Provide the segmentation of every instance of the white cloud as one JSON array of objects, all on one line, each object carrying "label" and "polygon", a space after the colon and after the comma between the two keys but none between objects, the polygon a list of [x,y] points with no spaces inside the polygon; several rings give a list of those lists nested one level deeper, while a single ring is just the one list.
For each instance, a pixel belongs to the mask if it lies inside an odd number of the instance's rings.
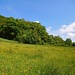
[{"label": "white cloud", "polygon": [[34,22],[39,23],[40,23],[38,20]]},{"label": "white cloud", "polygon": [[65,33],[74,33],[75,31],[75,22],[71,23],[73,24],[67,25],[62,25],[60,29],[59,28],[60,32]]},{"label": "white cloud", "polygon": [[51,34],[51,28],[50,26],[47,28],[46,29],[49,34]]},{"label": "white cloud", "polygon": [[46,32],[47,31],[49,35],[56,35],[54,36],[58,35],[58,31],[56,30],[52,30],[52,26],[51,28],[50,26],[46,28]]},{"label": "white cloud", "polygon": [[75,38],[75,33],[67,33],[67,35],[71,37],[71,38]]},{"label": "white cloud", "polygon": [[48,33],[51,34],[55,35],[59,35],[61,37],[65,40],[67,38],[71,38],[73,42],[74,40],[75,42],[75,22],[72,23],[68,25],[63,25],[58,29],[53,31],[52,28],[53,27],[50,27],[46,28]]},{"label": "white cloud", "polygon": [[[67,37],[73,39],[71,40],[75,41],[74,37],[75,39],[75,22],[74,22],[69,25],[62,25],[60,29],[59,30],[62,35],[64,35],[64,37]],[[65,36],[65,35],[66,35],[67,36]]]}]

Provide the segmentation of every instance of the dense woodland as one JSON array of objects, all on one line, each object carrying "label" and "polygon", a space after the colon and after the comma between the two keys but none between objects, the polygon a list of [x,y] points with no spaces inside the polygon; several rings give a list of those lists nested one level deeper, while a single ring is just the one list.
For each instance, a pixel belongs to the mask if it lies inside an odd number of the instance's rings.
[{"label": "dense woodland", "polygon": [[64,40],[59,36],[50,35],[46,32],[46,28],[39,23],[27,21],[23,19],[16,19],[12,17],[5,17],[1,15],[0,16],[0,37],[3,38],[11,40],[14,40],[22,43],[33,44],[50,44],[55,45],[70,46],[75,46],[75,42],[71,42],[73,41],[69,38],[66,38],[66,40]]}]

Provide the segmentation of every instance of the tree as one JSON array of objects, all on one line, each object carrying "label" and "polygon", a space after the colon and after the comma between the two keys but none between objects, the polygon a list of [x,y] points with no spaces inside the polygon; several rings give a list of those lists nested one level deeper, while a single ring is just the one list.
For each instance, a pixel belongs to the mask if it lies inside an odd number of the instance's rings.
[{"label": "tree", "polygon": [[[64,40],[59,36],[48,35],[47,31],[46,33],[46,28],[45,27],[41,25],[41,23],[32,22],[24,20],[23,18],[21,19],[15,19],[12,17],[5,17],[0,15],[0,37],[5,38],[11,40],[15,40],[23,43],[36,44],[45,44],[45,43],[57,45],[62,45],[64,42]],[[67,45],[67,40],[66,43]]]},{"label": "tree", "polygon": [[48,43],[50,44],[54,44],[54,36],[52,35],[48,35]]},{"label": "tree", "polygon": [[1,25],[0,28],[0,37],[12,40],[15,39],[15,38],[19,31],[18,27],[17,27],[15,22],[13,22],[9,21],[9,23],[7,20],[6,24]]},{"label": "tree", "polygon": [[75,46],[75,42],[74,41],[72,45]]},{"label": "tree", "polygon": [[54,44],[59,45],[64,45],[64,40],[58,35],[59,36],[55,36],[54,39]]},{"label": "tree", "polygon": [[69,38],[67,38],[65,42],[66,45],[71,46],[72,46],[72,40]]}]

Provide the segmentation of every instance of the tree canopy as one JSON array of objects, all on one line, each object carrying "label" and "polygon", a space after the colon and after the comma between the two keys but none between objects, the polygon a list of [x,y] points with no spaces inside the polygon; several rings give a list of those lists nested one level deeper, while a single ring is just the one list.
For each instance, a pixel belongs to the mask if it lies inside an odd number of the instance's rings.
[{"label": "tree canopy", "polygon": [[41,23],[27,21],[22,18],[23,19],[16,19],[12,17],[5,17],[1,15],[0,16],[0,37],[11,40],[15,40],[19,42],[31,44],[44,44],[48,43],[46,44],[60,45],[64,45],[66,43],[68,45],[72,45],[72,43],[71,39],[66,39],[66,41],[63,40],[60,36],[48,35],[47,31],[46,33],[46,28],[42,25],[41,24]]}]

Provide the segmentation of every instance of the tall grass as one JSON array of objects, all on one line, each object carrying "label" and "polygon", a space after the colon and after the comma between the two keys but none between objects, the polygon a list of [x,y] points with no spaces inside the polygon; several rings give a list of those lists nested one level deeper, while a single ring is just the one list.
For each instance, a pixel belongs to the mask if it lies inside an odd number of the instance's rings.
[{"label": "tall grass", "polygon": [[75,75],[75,50],[74,50],[75,48],[73,47],[67,47],[55,46],[45,45],[47,46],[43,45],[34,45],[26,44],[22,44],[11,42],[0,41],[0,75]]}]

